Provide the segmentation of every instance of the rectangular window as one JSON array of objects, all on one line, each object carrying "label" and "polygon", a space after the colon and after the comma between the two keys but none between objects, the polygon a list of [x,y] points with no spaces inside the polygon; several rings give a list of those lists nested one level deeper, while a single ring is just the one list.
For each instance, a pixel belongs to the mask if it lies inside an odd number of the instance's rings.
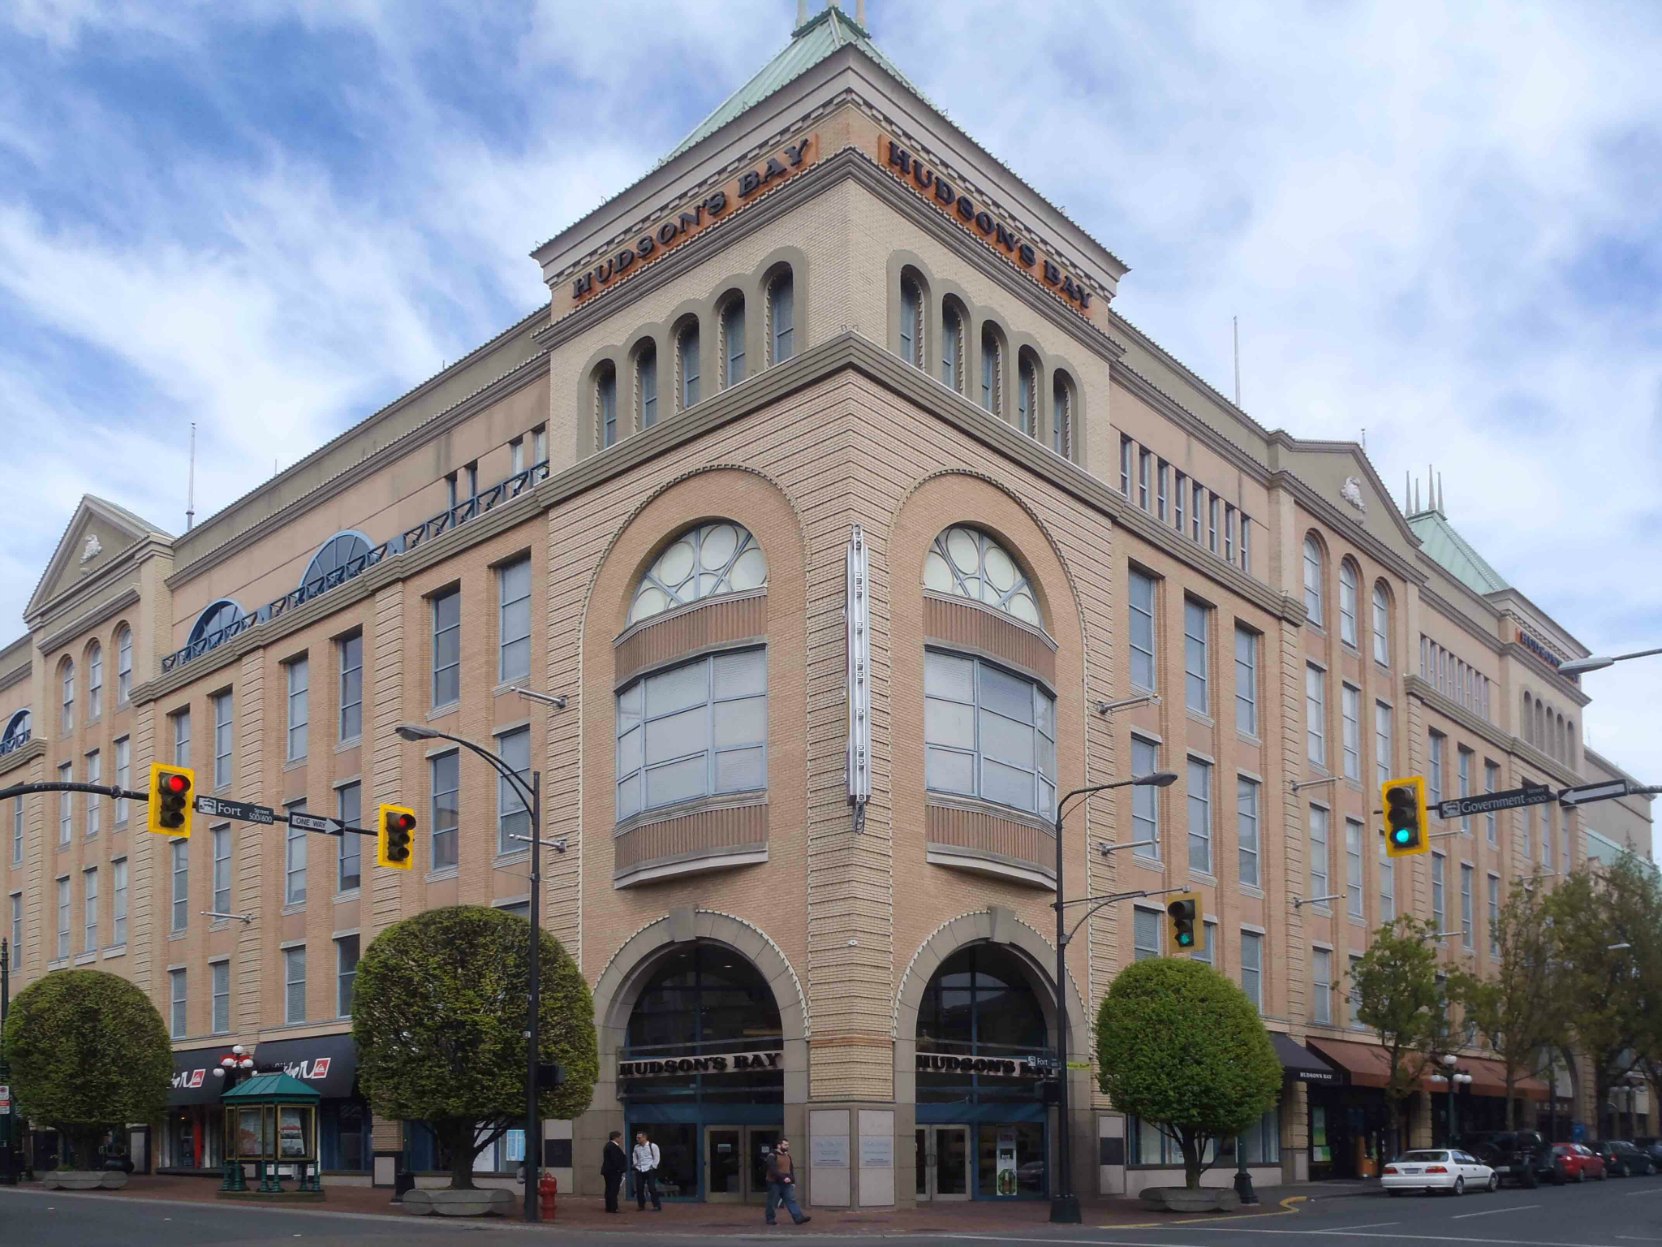
[{"label": "rectangular window", "polygon": [[1122,434],[1120,442],[1120,488],[1122,495],[1129,499],[1131,495],[1131,488],[1134,453],[1134,442],[1127,436]]},{"label": "rectangular window", "polygon": [[1317,1024],[1332,1025],[1332,952],[1323,948],[1313,948],[1312,953],[1312,1020]]},{"label": "rectangular window", "polygon": [[1237,824],[1240,884],[1255,887],[1260,885],[1259,809],[1260,795],[1260,784],[1255,780],[1242,776],[1237,781]]},{"label": "rectangular window", "polygon": [[1241,935],[1241,989],[1261,1014],[1264,1007],[1261,981],[1262,935],[1254,932],[1243,931]]},{"label": "rectangular window", "polygon": [[11,861],[13,865],[20,865],[23,860],[26,820],[26,807],[23,797],[18,797],[12,801],[12,816]]},{"label": "rectangular window", "polygon": [[1197,483],[1192,486],[1191,497],[1191,528],[1190,537],[1195,543],[1199,544],[1202,538],[1203,508],[1205,493],[1204,487]]},{"label": "rectangular window", "polygon": [[1185,598],[1185,664],[1186,702],[1188,709],[1204,714],[1209,712],[1209,644],[1210,608],[1193,599]]},{"label": "rectangular window", "polygon": [[[337,890],[343,893],[358,890],[361,885],[362,837],[348,833],[339,837]],[[348,782],[337,789],[337,817],[346,826],[361,826],[361,784]]]},{"label": "rectangular window", "polygon": [[212,696],[211,701],[214,724],[214,788],[227,789],[233,782],[233,756],[234,738],[232,692],[228,690]]},{"label": "rectangular window", "polygon": [[1163,523],[1168,522],[1168,481],[1169,467],[1163,459],[1158,461],[1157,470],[1157,487],[1156,510],[1157,518]]},{"label": "rectangular window", "polygon": [[1145,511],[1149,510],[1151,477],[1154,457],[1151,451],[1143,449],[1139,451],[1138,463],[1137,506]]},{"label": "rectangular window", "polygon": [[430,760],[430,785],[432,794],[431,841],[431,868],[435,870],[457,866],[458,859],[458,827],[459,755],[455,750],[438,755]]},{"label": "rectangular window", "polygon": [[[497,853],[507,853],[527,850],[530,832],[530,816],[526,805],[518,790],[505,777],[497,775],[498,835]],[[497,736],[497,755],[529,786],[531,745],[529,728],[525,727]]]},{"label": "rectangular window", "polygon": [[1162,916],[1159,911],[1136,907],[1133,912],[1134,960],[1143,960],[1160,956],[1162,951],[1161,944]]},{"label": "rectangular window", "polygon": [[1384,702],[1376,702],[1375,713],[1376,775],[1378,784],[1383,785],[1393,778],[1394,755],[1393,736],[1393,708]]},{"label": "rectangular window", "polygon": [[[102,799],[94,794],[86,794],[86,825],[85,830],[87,837],[96,836],[101,829]],[[99,751],[93,750],[85,756],[85,783],[98,784],[102,782],[101,769],[101,756]]]},{"label": "rectangular window", "polygon": [[188,887],[188,840],[175,840],[170,842],[171,886],[171,932],[181,932],[187,929],[189,896]]},{"label": "rectangular window", "polygon": [[1258,711],[1258,666],[1259,634],[1239,623],[1235,630],[1235,656],[1237,731],[1254,738],[1259,734]]},{"label": "rectangular window", "polygon": [[1489,947],[1491,959],[1499,958],[1501,952],[1500,943],[1500,892],[1501,882],[1498,875],[1490,874],[1487,878],[1487,899]]},{"label": "rectangular window", "polygon": [[12,970],[21,970],[23,956],[23,900],[21,892],[11,894],[10,902],[10,954]]},{"label": "rectangular window", "polygon": [[1203,942],[1204,948],[1191,954],[1191,959],[1200,963],[1215,967],[1215,959],[1217,952],[1217,923],[1209,920],[1204,920],[1202,924],[1204,935]]},{"label": "rectangular window", "polygon": [[1224,529],[1224,557],[1227,562],[1234,563],[1235,553],[1236,509],[1231,505],[1226,504],[1224,511],[1225,524]]},{"label": "rectangular window", "polygon": [[1364,918],[1363,878],[1364,872],[1363,858],[1364,826],[1361,822],[1351,819],[1346,819],[1346,885],[1347,911],[1350,916],[1357,919]]},{"label": "rectangular window", "polygon": [[531,561],[528,555],[498,569],[499,615],[498,639],[499,647],[499,681],[506,682],[528,678],[530,674],[531,644]]},{"label": "rectangular window", "polygon": [[[1458,797],[1468,798],[1472,795],[1471,788],[1474,754],[1472,750],[1462,746],[1457,749],[1457,773]],[[1462,835],[1471,835],[1471,822],[1469,816],[1461,818],[1460,829]]]},{"label": "rectangular window", "polygon": [[[307,875],[309,848],[309,831],[290,826],[285,828],[285,905],[303,905],[307,899]],[[304,811],[305,804],[304,799],[284,807],[289,812]]]},{"label": "rectangular window", "polygon": [[211,1027],[214,1034],[228,1034],[231,1028],[230,1015],[230,963],[222,960],[210,963],[211,979],[212,1009]]},{"label": "rectangular window", "polygon": [[[1159,813],[1159,789],[1150,785],[1132,786],[1132,842],[1138,846],[1133,849],[1134,856],[1155,860],[1160,856]],[[1134,735],[1131,739],[1132,775],[1151,774],[1159,770],[1158,745]]]},{"label": "rectangular window", "polygon": [[[1494,762],[1486,759],[1484,765],[1484,793],[1493,793],[1498,790],[1500,779],[1500,766]],[[1484,815],[1487,841],[1492,845],[1498,844],[1498,817],[1496,811],[1490,810]]]},{"label": "rectangular window", "polygon": [[363,692],[363,637],[361,633],[355,633],[338,640],[336,644],[339,678],[339,701],[338,740],[344,742],[360,739],[362,730]]},{"label": "rectangular window", "polygon": [[189,766],[191,748],[191,713],[188,707],[170,715],[173,762],[176,766]]},{"label": "rectangular window", "polygon": [[[131,759],[130,738],[122,737],[114,740],[115,771],[113,782],[118,788],[129,789],[131,784]],[[128,798],[120,797],[115,800],[115,822],[118,827],[126,825],[130,816],[130,803]]]},{"label": "rectangular window", "polygon": [[1380,907],[1379,920],[1382,924],[1392,921],[1396,916],[1395,893],[1395,860],[1388,856],[1382,839],[1379,850],[1380,884]]},{"label": "rectangular window", "polygon": [[1191,757],[1188,761],[1188,831],[1189,871],[1207,874],[1212,873],[1211,764]]},{"label": "rectangular window", "polygon": [[1327,762],[1325,740],[1325,671],[1311,663],[1306,672],[1307,754],[1309,762],[1324,769]]},{"label": "rectangular window", "polygon": [[1131,681],[1134,687],[1151,691],[1157,689],[1155,606],[1156,590],[1154,578],[1134,569],[1129,577],[1130,627],[1130,653]]},{"label": "rectangular window", "polygon": [[1343,773],[1346,778],[1360,782],[1361,776],[1360,751],[1360,689],[1345,683],[1342,687],[1341,709],[1342,713],[1342,729]]},{"label": "rectangular window", "polygon": [[1446,859],[1443,854],[1433,852],[1431,867],[1432,889],[1432,918],[1438,934],[1445,930],[1446,913],[1445,900]]},{"label": "rectangular window", "polygon": [[432,704],[437,707],[453,704],[459,700],[460,684],[461,623],[460,618],[461,596],[459,588],[452,588],[432,597],[433,647]]},{"label": "rectangular window", "polygon": [[56,884],[57,896],[57,928],[56,955],[58,960],[66,959],[70,956],[71,934],[71,884],[68,876],[57,878]]},{"label": "rectangular window", "polygon": [[170,1000],[170,1034],[173,1039],[184,1038],[188,1033],[187,1025],[186,970],[182,968],[169,970]]},{"label": "rectangular window", "polygon": [[336,1012],[338,1017],[347,1017],[351,1015],[356,972],[359,959],[360,940],[357,933],[335,939],[337,958],[337,997]]},{"label": "rectangular window", "polygon": [[126,858],[111,861],[112,885],[112,913],[111,936],[112,946],[124,946],[127,940],[128,898],[128,863]]},{"label": "rectangular window", "polygon": [[1462,942],[1464,948],[1469,949],[1474,948],[1474,866],[1462,862],[1460,869]]},{"label": "rectangular window", "polygon": [[1433,730],[1428,733],[1428,799],[1431,804],[1440,803],[1444,798],[1444,751],[1445,737],[1440,733]]},{"label": "rectangular window", "polygon": [[1250,543],[1251,521],[1243,512],[1240,523],[1240,565],[1243,572],[1251,573],[1251,547]]},{"label": "rectangular window", "polygon": [[232,829],[228,826],[211,828],[210,834],[213,864],[212,884],[213,888],[212,909],[218,914],[228,914],[232,912]]},{"label": "rectangular window", "polygon": [[291,1024],[306,1021],[306,948],[301,946],[284,949],[282,954],[283,958],[285,997],[285,1021]]},{"label": "rectangular window", "polygon": [[1219,498],[1214,494],[1208,498],[1208,548],[1211,553],[1217,554],[1219,549],[1218,542]]},{"label": "rectangular window", "polygon": [[523,471],[525,466],[524,459],[524,442],[522,437],[511,438],[508,444],[510,453],[510,474],[516,475]]},{"label": "rectangular window", "polygon": [[[73,804],[74,793],[60,792],[58,801],[59,813],[59,845],[67,845],[72,842],[74,813]],[[57,767],[57,778],[60,783],[73,783],[73,764],[65,762]]]},{"label": "rectangular window", "polygon": [[309,660],[303,656],[285,663],[287,682],[287,760],[294,761],[305,759],[308,753],[307,729],[309,724]]},{"label": "rectangular window", "polygon": [[1181,471],[1175,471],[1173,496],[1174,508],[1174,527],[1179,534],[1183,533],[1185,528],[1186,506],[1186,499],[1189,487],[1187,476]]},{"label": "rectangular window", "polygon": [[89,953],[97,951],[99,944],[99,891],[98,872],[96,868],[83,869],[83,952]]},{"label": "rectangular window", "polygon": [[1525,806],[1518,812],[1519,828],[1519,839],[1522,858],[1527,863],[1531,861],[1534,852],[1532,832],[1535,818],[1535,806]]},{"label": "rectangular window", "polygon": [[[1312,899],[1331,895],[1330,880],[1330,813],[1325,807],[1311,806],[1309,810],[1310,832],[1309,895]],[[1320,907],[1326,908],[1326,901]]]}]

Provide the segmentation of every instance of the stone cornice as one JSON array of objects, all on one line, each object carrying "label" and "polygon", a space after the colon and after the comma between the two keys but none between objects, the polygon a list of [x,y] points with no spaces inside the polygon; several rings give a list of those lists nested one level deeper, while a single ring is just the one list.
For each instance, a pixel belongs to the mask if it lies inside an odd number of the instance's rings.
[{"label": "stone cornice", "polygon": [[1112,373],[1113,379],[1169,420],[1205,444],[1262,485],[1270,483],[1271,471],[1268,466],[1219,432],[1122,360]]},{"label": "stone cornice", "polygon": [[126,590],[39,640],[37,647],[41,653],[48,653],[73,641],[80,635],[96,627],[140,602],[140,591],[134,586],[129,586]]},{"label": "stone cornice", "polygon": [[44,736],[35,736],[23,747],[0,757],[0,776],[9,773],[17,769],[25,763],[44,756],[47,749],[47,742]]},{"label": "stone cornice", "polygon": [[1557,780],[1566,786],[1581,782],[1581,777],[1566,765],[1547,756],[1521,739],[1482,719],[1437,690],[1418,675],[1407,675],[1404,684],[1405,693],[1465,728],[1468,732],[1489,742],[1499,750],[1512,755],[1531,769]]},{"label": "stone cornice", "polygon": [[33,668],[32,661],[27,661],[13,669],[0,675],[0,691],[3,691],[27,680],[32,672]]},{"label": "stone cornice", "polygon": [[1420,599],[1432,607],[1438,615],[1457,625],[1497,655],[1505,652],[1506,644],[1491,630],[1485,629],[1427,583],[1420,586]]},{"label": "stone cornice", "polygon": [[1528,649],[1514,641],[1501,643],[1500,648],[1505,656],[1518,662],[1540,677],[1545,682],[1547,690],[1583,708],[1592,702],[1591,697]]}]

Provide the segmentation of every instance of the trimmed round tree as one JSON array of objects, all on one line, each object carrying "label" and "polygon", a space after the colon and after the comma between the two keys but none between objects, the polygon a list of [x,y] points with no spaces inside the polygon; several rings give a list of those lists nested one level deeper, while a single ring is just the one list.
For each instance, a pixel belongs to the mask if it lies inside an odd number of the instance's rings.
[{"label": "trimmed round tree", "polygon": [[62,1141],[62,1168],[96,1168],[98,1144],[105,1130],[158,1121],[165,1109],[173,1068],[171,1043],[161,1016],[142,990],[124,978],[93,969],[56,972],[31,984],[12,1003],[4,1034],[13,1087],[22,1113],[57,1130]]},{"label": "trimmed round tree", "polygon": [[[492,907],[458,906],[427,911],[387,928],[370,944],[358,966],[353,1003],[353,1036],[359,1050],[359,1079],[376,1112],[386,1118],[427,1121],[434,1130],[451,1174],[451,1189],[472,1189],[474,1157],[513,1127],[523,1124],[527,1069],[526,1029],[530,927],[526,919]],[[588,1107],[598,1070],[592,996],[575,961],[547,931],[541,932],[539,1060],[562,1065],[564,1084],[539,1096],[543,1118],[572,1119]],[[536,1141],[527,1140],[528,1154],[534,1162]]]},{"label": "trimmed round tree", "polygon": [[1237,1136],[1277,1103],[1284,1073],[1257,1011],[1238,986],[1208,966],[1187,960],[1161,957],[1136,962],[1119,972],[1100,1007],[1097,1020],[1098,1082],[1118,1109],[1153,1124],[1177,1143],[1184,1157],[1185,1186],[1195,1189],[1206,1166],[1202,1160],[1209,1142]]}]

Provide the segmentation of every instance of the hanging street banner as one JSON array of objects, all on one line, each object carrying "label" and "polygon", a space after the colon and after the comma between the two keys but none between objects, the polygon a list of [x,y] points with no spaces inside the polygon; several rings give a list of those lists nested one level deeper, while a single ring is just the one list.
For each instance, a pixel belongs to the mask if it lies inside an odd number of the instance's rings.
[{"label": "hanging street banner", "polygon": [[1436,808],[1438,817],[1445,819],[1459,818],[1496,811],[1501,811],[1554,802],[1560,798],[1549,786],[1525,784],[1522,788],[1440,801]]}]

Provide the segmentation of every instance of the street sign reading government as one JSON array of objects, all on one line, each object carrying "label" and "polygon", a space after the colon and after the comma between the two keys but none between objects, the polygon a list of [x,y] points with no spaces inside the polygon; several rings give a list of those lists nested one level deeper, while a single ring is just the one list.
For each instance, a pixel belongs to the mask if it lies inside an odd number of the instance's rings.
[{"label": "street sign reading government", "polygon": [[1444,820],[1553,802],[1558,799],[1555,791],[1546,785],[1527,785],[1517,789],[1450,799],[1440,802],[1437,807],[1438,816]]}]

